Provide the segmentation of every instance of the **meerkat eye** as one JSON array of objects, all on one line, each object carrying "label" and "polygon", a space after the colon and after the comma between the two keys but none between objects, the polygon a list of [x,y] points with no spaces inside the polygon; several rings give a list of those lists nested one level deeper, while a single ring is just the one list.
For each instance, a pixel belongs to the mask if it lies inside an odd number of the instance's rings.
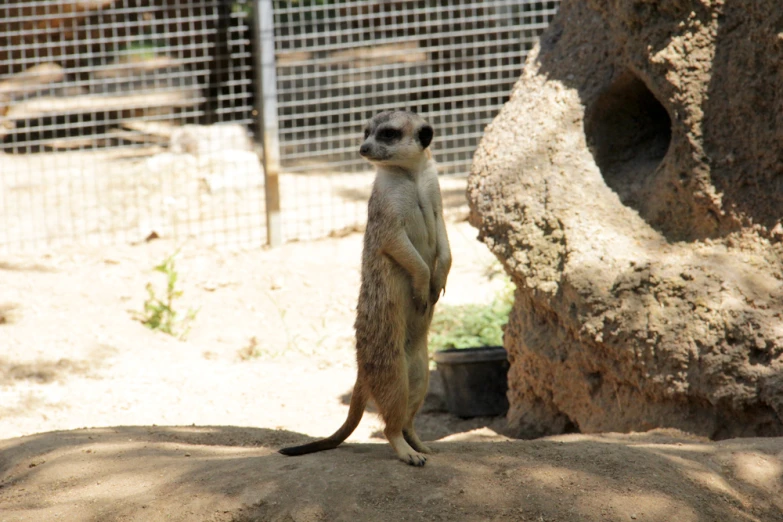
[{"label": "meerkat eye", "polygon": [[368,128],[364,129],[364,133],[363,133],[365,141],[369,136],[370,134],[370,130],[371,129]]},{"label": "meerkat eye", "polygon": [[402,134],[400,130],[392,128],[384,128],[379,131],[378,136],[378,140],[389,142],[397,140],[401,138]]}]

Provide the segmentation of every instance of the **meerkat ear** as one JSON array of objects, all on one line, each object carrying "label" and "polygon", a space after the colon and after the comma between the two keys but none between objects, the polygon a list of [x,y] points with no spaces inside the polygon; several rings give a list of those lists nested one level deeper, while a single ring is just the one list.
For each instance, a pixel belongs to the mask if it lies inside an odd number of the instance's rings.
[{"label": "meerkat ear", "polygon": [[434,132],[432,127],[427,124],[418,129],[417,139],[421,144],[423,149],[425,149],[429,146],[432,141]]}]

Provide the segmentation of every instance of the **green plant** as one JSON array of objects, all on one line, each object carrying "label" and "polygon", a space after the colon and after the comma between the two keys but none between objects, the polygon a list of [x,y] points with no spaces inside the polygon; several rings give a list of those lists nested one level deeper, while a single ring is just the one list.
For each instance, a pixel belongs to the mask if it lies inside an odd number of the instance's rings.
[{"label": "green plant", "polygon": [[513,304],[513,298],[515,286],[507,277],[504,287],[495,297],[491,303],[484,305],[442,305],[437,309],[431,325],[429,337],[429,348],[431,352],[444,349],[455,348],[465,348],[483,346],[503,346],[503,331]]},{"label": "green plant", "polygon": [[151,282],[147,283],[146,288],[148,296],[144,303],[143,311],[135,314],[137,320],[152,330],[158,330],[181,339],[185,338],[190,329],[189,324],[196,317],[198,310],[188,309],[183,318],[174,308],[174,300],[182,296],[183,291],[176,288],[179,276],[175,264],[175,258],[179,253],[179,249],[152,269],[165,275],[167,280],[165,298],[161,299],[157,295]]}]

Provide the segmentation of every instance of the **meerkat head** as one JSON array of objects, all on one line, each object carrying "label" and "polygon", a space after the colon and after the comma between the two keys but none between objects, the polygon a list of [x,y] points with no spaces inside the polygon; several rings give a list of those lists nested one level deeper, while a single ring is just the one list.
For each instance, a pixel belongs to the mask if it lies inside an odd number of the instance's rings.
[{"label": "meerkat head", "polygon": [[431,157],[428,149],[433,137],[433,128],[421,117],[414,113],[400,110],[382,112],[376,115],[367,122],[364,131],[364,140],[359,151],[360,155],[375,166],[395,166],[408,169],[417,169],[422,163]]}]

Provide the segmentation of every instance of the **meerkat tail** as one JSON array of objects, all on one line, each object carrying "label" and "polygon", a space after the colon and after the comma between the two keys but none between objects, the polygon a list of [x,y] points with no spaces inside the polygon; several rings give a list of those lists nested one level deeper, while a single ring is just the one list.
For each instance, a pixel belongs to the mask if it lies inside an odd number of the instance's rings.
[{"label": "meerkat tail", "polygon": [[327,438],[302,445],[280,449],[279,453],[289,456],[297,456],[331,449],[335,448],[350,436],[359,424],[363,416],[367,401],[367,395],[362,386],[357,382],[353,391],[347,418],[343,425],[333,434]]}]

